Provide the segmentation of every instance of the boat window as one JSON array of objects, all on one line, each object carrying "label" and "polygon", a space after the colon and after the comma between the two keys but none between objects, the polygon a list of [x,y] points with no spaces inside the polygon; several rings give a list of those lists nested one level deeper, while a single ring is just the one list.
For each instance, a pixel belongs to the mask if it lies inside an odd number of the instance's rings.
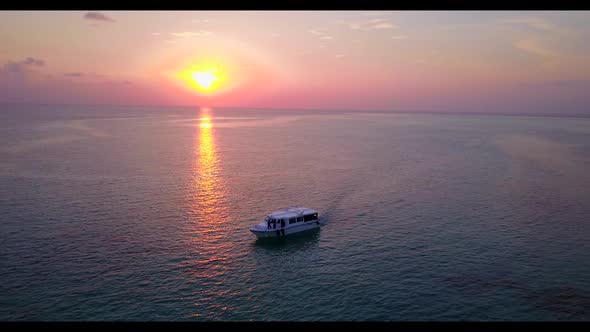
[{"label": "boat window", "polygon": [[314,214],[309,215],[305,215],[304,217],[304,220],[305,222],[317,220],[317,213]]},{"label": "boat window", "polygon": [[297,222],[303,222],[304,220],[304,218],[302,217],[298,217],[297,220]]},{"label": "boat window", "polygon": [[296,218],[290,218],[289,220],[289,224],[297,223],[296,222]]}]

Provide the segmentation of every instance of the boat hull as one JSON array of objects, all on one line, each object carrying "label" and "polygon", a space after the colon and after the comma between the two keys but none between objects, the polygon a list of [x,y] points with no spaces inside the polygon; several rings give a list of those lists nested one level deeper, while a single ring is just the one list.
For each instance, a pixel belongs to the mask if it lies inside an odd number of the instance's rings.
[{"label": "boat hull", "polygon": [[276,229],[269,229],[251,228],[250,231],[255,234],[259,238],[271,238],[282,237],[294,234],[316,229],[320,228],[324,224],[320,221],[310,222],[303,224],[290,227],[286,227],[283,229],[278,228]]}]

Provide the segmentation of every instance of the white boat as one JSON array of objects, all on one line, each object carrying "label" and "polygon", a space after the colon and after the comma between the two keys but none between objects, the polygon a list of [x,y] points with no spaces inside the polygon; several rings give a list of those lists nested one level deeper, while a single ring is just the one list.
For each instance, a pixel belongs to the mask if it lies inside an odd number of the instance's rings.
[{"label": "white boat", "polygon": [[300,232],[319,228],[324,223],[320,219],[317,211],[312,209],[300,207],[291,207],[278,210],[271,213],[266,216],[263,221],[250,228],[250,231],[255,234],[258,238],[279,237]]}]

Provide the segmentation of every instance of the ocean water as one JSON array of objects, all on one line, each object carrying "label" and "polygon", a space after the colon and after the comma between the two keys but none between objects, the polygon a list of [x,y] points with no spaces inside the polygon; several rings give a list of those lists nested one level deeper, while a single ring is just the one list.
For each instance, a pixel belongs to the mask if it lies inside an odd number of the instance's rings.
[{"label": "ocean water", "polygon": [[[305,320],[378,321],[401,320],[590,320],[590,119],[552,117],[219,109],[52,106],[3,106],[0,112],[0,320],[141,320]],[[275,241],[258,241],[247,229],[272,210],[293,205],[315,208],[328,223],[319,230]]]}]

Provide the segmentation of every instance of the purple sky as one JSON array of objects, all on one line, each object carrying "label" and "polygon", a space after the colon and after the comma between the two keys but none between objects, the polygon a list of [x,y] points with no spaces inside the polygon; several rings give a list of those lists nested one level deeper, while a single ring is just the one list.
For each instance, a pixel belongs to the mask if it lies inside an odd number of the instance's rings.
[{"label": "purple sky", "polygon": [[[590,42],[590,12],[517,12],[425,11],[421,12],[301,11],[252,11],[116,12],[0,11],[0,44],[0,102],[147,105],[186,105],[240,107],[440,111],[522,113],[590,113]],[[182,77],[191,78],[194,70],[216,70],[219,85],[210,91],[202,91]]]}]

